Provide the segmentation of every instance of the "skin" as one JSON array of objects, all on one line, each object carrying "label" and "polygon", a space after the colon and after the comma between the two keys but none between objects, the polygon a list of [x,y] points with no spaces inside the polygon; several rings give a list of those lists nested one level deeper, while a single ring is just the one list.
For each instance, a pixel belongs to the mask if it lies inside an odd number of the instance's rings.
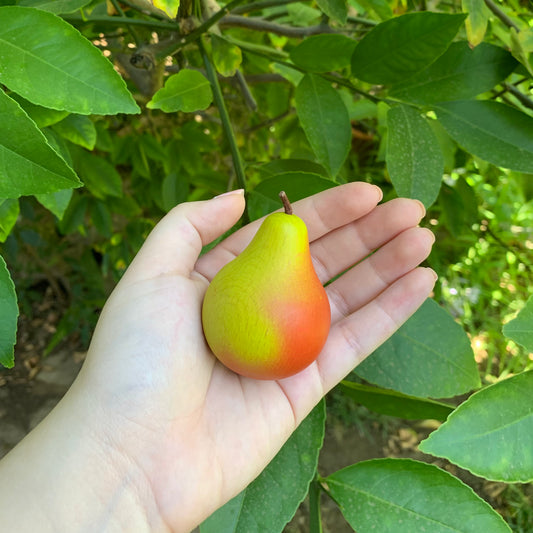
[{"label": "skin", "polygon": [[429,254],[434,238],[428,230],[416,227],[425,212],[417,201],[397,199],[378,206],[380,191],[369,184],[349,183],[294,204],[294,211],[307,223],[314,266],[321,281],[329,280],[353,264],[358,264],[326,288],[333,314],[329,337],[317,360],[297,375],[279,381],[260,381],[238,376],[219,364],[206,345],[202,332],[200,316],[202,300],[209,282],[221,267],[247,247],[259,225],[255,222],[235,233],[199,259],[201,247],[222,234],[238,220],[245,206],[241,193],[175,207],[155,228],[105,305],[84,365],[72,388],[49,416],[0,462],[0,530],[23,532],[187,532],[254,480],[320,398],[397,329],[419,307],[431,291],[435,281],[433,270],[417,267]]}]

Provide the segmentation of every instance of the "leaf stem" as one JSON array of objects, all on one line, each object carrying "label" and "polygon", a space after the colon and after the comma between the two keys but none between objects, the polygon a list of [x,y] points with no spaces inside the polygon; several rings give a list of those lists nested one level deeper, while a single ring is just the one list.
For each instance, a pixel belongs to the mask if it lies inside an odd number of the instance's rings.
[{"label": "leaf stem", "polygon": [[108,16],[86,17],[82,17],[78,15],[63,15],[62,19],[70,23],[81,24],[86,25],[95,23],[98,24],[108,24],[114,26],[125,26],[129,25],[136,26],[142,26],[154,29],[160,29],[172,31],[179,30],[179,25],[176,23],[159,21],[157,20],[147,20],[124,16]]},{"label": "leaf stem", "polygon": [[215,69],[205,49],[202,39],[201,37],[198,41],[199,48],[206,70],[206,74],[212,89],[215,102],[218,108],[224,132],[227,140],[229,144],[237,180],[239,187],[246,191],[246,181],[244,169],[241,156],[238,148],[237,143],[229,117],[222,92],[220,87]]},{"label": "leaf stem", "polygon": [[318,478],[318,474],[315,472],[315,477],[310,484],[309,493],[309,533],[322,533],[321,510],[320,503],[321,487]]},{"label": "leaf stem", "polygon": [[[136,45],[139,46],[140,42],[138,36],[133,28],[129,23],[125,23],[125,25],[127,29],[131,35]],[[124,11],[122,9],[118,1],[119,0],[111,0],[111,2],[113,6],[116,11],[121,17],[125,17]]]}]

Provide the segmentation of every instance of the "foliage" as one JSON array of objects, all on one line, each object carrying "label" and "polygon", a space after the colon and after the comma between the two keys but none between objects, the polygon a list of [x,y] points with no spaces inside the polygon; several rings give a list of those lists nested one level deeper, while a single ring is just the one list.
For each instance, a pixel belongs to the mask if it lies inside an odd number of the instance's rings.
[{"label": "foliage", "polygon": [[[22,309],[35,277],[44,275],[67,294],[70,303],[49,348],[75,329],[87,338],[103,301],[157,220],[179,202],[208,198],[237,186],[245,188],[248,202],[243,222],[256,219],[278,207],[277,194],[282,187],[293,201],[345,182],[363,180],[380,185],[389,199],[397,195],[417,198],[425,204],[437,241],[429,262],[442,278],[433,298],[334,391],[379,413],[406,418],[447,420],[420,445],[426,453],[445,458],[482,478],[510,483],[532,481],[533,305],[533,184],[533,102],[527,94],[533,78],[533,18],[525,3],[486,0],[422,3],[393,0],[233,1],[224,6],[201,0],[167,0],[158,2],[81,0],[4,0],[0,11],[0,238],[7,265],[22,267],[26,274],[15,279]],[[311,414],[258,479],[201,526],[201,532],[281,531],[309,490],[311,532],[321,531],[318,490],[332,497],[357,532],[427,530],[510,531],[512,516],[503,519],[455,477],[427,463],[389,458],[362,462],[322,478],[316,473],[325,420],[322,405]],[[1,313],[0,364],[12,367],[18,309],[13,283],[2,259],[0,266]]]}]

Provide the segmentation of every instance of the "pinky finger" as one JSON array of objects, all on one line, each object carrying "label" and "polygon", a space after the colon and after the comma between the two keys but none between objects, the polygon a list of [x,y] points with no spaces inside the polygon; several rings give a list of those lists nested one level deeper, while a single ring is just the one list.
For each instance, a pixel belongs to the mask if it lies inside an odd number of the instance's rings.
[{"label": "pinky finger", "polygon": [[371,353],[391,336],[422,304],[430,294],[436,280],[435,272],[428,268],[418,267],[396,281],[372,301],[337,323],[332,328],[326,345],[317,362],[323,388],[325,393],[332,388]]}]

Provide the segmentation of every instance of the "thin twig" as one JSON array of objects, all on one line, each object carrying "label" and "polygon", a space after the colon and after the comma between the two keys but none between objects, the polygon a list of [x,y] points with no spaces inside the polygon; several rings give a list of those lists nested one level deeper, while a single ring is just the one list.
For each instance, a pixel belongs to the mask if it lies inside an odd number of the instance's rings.
[{"label": "thin twig", "polygon": [[533,101],[516,87],[513,84],[505,83],[503,85],[507,91],[517,98],[523,106],[533,110]]},{"label": "thin twig", "polygon": [[220,27],[240,27],[254,30],[267,32],[283,36],[300,38],[323,33],[335,33],[335,30],[324,24],[320,24],[315,26],[303,27],[295,27],[271,22],[264,19],[253,17],[245,17],[237,15],[228,15],[220,20]]},{"label": "thin twig", "polygon": [[243,6],[240,6],[232,10],[231,13],[235,15],[257,11],[267,8],[271,7],[280,6],[284,6],[290,3],[295,3],[301,0],[259,0],[261,1],[252,2]]},{"label": "thin twig", "polygon": [[498,18],[508,27],[513,28],[518,32],[521,30],[492,0],[484,0],[485,4],[494,15]]},{"label": "thin twig", "polygon": [[220,114],[223,129],[230,148],[237,180],[239,187],[246,190],[246,181],[244,169],[241,156],[238,147],[224,99],[220,86],[218,82],[217,74],[203,44],[202,37],[198,41],[199,48],[206,70],[206,74],[212,88],[214,99]]}]

